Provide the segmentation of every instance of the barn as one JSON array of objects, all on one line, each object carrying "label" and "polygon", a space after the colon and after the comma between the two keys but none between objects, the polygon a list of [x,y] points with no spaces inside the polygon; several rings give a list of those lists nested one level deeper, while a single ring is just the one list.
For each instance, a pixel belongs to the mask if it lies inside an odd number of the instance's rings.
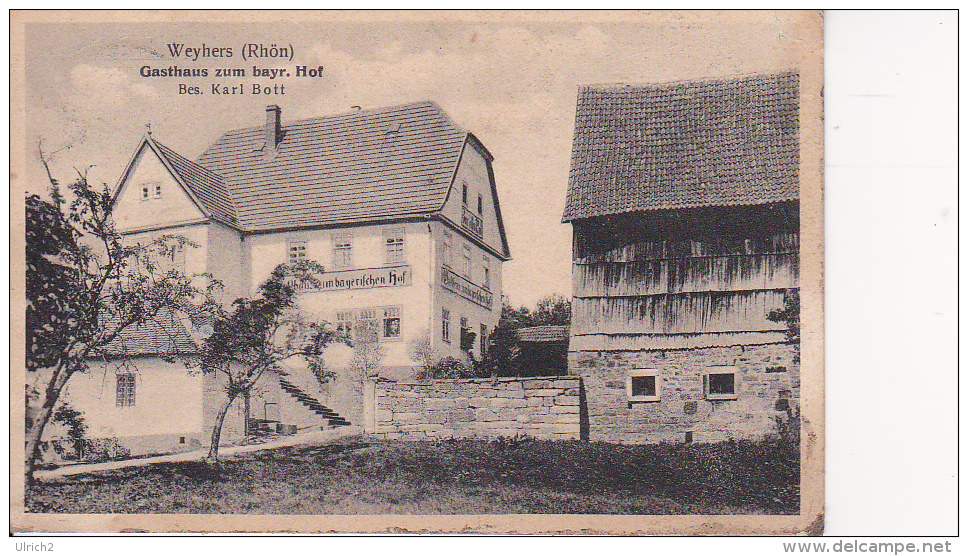
[{"label": "barn", "polygon": [[799,345],[788,332],[788,322],[771,314],[797,299],[799,282],[799,75],[790,72],[639,86],[623,85],[586,86],[579,90],[566,208],[562,219],[573,227],[573,310],[568,352],[569,374],[582,376],[586,397],[590,439],[629,443],[711,441],[768,436],[799,414]]}]

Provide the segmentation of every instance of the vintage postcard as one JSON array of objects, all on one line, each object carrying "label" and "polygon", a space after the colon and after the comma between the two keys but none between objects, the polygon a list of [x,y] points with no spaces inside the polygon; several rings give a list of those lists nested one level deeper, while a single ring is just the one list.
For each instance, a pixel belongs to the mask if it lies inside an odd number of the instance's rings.
[{"label": "vintage postcard", "polygon": [[819,534],[823,527],[824,477],[822,119],[822,15],[818,12],[69,12],[14,11],[11,23],[11,532],[416,532],[610,534]]}]

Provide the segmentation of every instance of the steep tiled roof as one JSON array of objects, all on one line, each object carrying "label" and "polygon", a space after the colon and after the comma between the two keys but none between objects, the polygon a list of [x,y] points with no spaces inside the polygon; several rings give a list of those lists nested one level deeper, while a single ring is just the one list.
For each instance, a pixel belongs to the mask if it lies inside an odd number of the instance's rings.
[{"label": "steep tiled roof", "polygon": [[740,78],[639,86],[615,85],[582,87],[579,91],[568,192],[563,221],[636,211],[712,206],[750,205],[799,199],[798,91],[799,79],[795,72],[777,75],[759,75]]},{"label": "steep tiled roof", "polygon": [[125,328],[119,336],[105,350],[108,354],[116,356],[125,355],[130,357],[155,355],[198,354],[199,348],[180,319],[171,311],[163,310],[152,319],[141,325],[133,325]]},{"label": "steep tiled roof", "polygon": [[231,198],[222,178],[211,171],[183,157],[164,145],[148,137],[148,141],[156,146],[163,157],[167,159],[171,166],[179,176],[183,182],[203,205],[206,211],[219,221],[233,225],[237,225],[237,215]]},{"label": "steep tiled roof", "polygon": [[516,330],[520,342],[568,342],[570,326],[544,325],[546,326],[539,326],[523,328]]},{"label": "steep tiled roof", "polygon": [[227,132],[196,161],[223,178],[235,205],[241,225],[248,232],[300,226],[355,222],[424,214],[441,210],[468,133],[451,122],[434,102],[412,104],[293,122],[283,126],[276,152],[267,156],[263,126]]}]

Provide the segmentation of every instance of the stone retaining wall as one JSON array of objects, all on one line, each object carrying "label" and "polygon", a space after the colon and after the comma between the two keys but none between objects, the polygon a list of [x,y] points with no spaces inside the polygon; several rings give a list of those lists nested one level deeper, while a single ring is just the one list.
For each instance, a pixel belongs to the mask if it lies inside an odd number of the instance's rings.
[{"label": "stone retaining wall", "polygon": [[375,389],[376,407],[376,436],[391,439],[466,438],[474,437],[485,438],[525,436],[542,439],[579,439],[581,434],[581,379],[577,377],[543,377],[535,378],[469,379],[410,382],[378,382]]}]

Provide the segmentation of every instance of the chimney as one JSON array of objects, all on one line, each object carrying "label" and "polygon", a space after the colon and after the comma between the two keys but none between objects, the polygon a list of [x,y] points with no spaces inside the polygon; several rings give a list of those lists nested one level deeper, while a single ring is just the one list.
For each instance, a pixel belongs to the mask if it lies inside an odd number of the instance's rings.
[{"label": "chimney", "polygon": [[281,128],[281,108],[276,105],[269,105],[266,109],[266,121],[264,133],[266,148],[265,153],[274,153],[278,145]]}]

